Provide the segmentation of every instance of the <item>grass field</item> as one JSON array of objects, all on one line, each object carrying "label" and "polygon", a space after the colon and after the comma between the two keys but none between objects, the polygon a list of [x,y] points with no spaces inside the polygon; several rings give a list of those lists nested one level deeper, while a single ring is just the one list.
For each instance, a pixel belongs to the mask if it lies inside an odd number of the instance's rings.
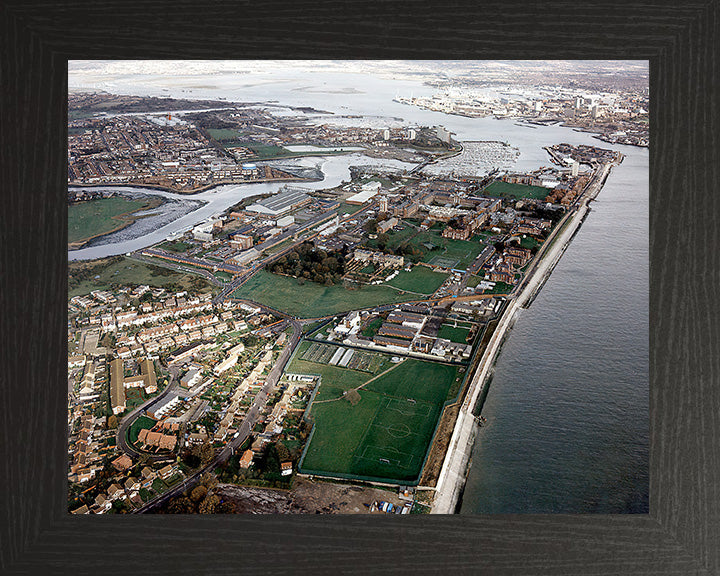
[{"label": "grass field", "polygon": [[[464,269],[471,263],[485,247],[482,243],[469,240],[468,241],[443,238],[439,233],[428,230],[420,233],[411,241],[414,246],[426,253],[422,259],[422,261],[430,264],[446,266],[453,268]],[[439,247],[431,251],[426,249],[423,244],[429,242]]]},{"label": "grass field", "polygon": [[314,318],[385,304],[404,302],[418,299],[417,295],[402,293],[386,286],[367,286],[354,290],[348,290],[339,285],[329,287],[308,281],[303,285],[299,285],[295,279],[273,274],[262,269],[232,294],[236,298],[247,298],[279,309],[293,315],[304,318]]},{"label": "grass field", "polygon": [[362,329],[361,334],[366,337],[370,338],[374,336],[383,324],[384,318],[378,317],[369,322],[366,326]]},{"label": "grass field", "polygon": [[349,204],[343,201],[338,208],[338,213],[341,217],[346,214],[353,214],[362,209],[363,205],[357,205]]},{"label": "grass field", "polygon": [[191,248],[195,246],[194,244],[184,242],[180,241],[168,241],[161,244],[160,247],[161,248],[171,252],[182,253],[187,252]]},{"label": "grass field", "polygon": [[494,181],[481,192],[485,195],[494,197],[523,198],[543,199],[547,197],[549,190],[543,187],[509,183],[501,181]]},{"label": "grass field", "polygon": [[[343,392],[361,385],[368,381],[378,373],[382,372],[391,366],[390,357],[384,354],[375,354],[382,359],[373,371],[369,372],[348,369],[318,362],[314,362],[302,359],[303,355],[314,344],[310,342],[302,342],[298,348],[285,371],[290,373],[311,374],[319,374],[322,378],[322,384],[315,399],[320,400],[335,399],[341,396]],[[325,345],[335,350],[338,346]]]},{"label": "grass field", "polygon": [[457,392],[456,379],[460,378],[456,367],[412,359],[400,363],[359,391],[360,401],[354,405],[343,399],[332,402],[316,403],[325,384],[324,378],[311,411],[315,426],[312,439],[301,465],[304,471],[412,483],[417,481],[431,439],[444,403],[452,387]]},{"label": "grass field", "polygon": [[230,129],[206,129],[210,136],[219,142],[236,141],[244,137],[244,133],[236,130]]},{"label": "grass field", "polygon": [[395,278],[386,284],[401,289],[419,293],[421,294],[430,295],[436,291],[449,275],[432,271],[432,270],[423,266],[415,266],[409,273],[402,269]]},{"label": "grass field", "polygon": [[[396,232],[391,230],[386,233],[388,239],[387,242],[386,248],[394,250],[415,234],[418,232],[414,227],[406,224],[404,228]],[[378,243],[378,239],[369,239],[366,244],[373,249],[377,248]]]},{"label": "grass field", "polygon": [[68,262],[68,298],[88,294],[93,290],[110,290],[113,286],[124,285],[147,285],[155,287],[165,287],[173,285],[185,290],[205,291],[211,287],[203,278],[189,274],[183,274],[167,269],[122,257],[120,260],[106,259],[92,261]]},{"label": "grass field", "polygon": [[469,330],[465,328],[459,327],[454,327],[451,325],[443,324],[440,329],[438,336],[440,338],[447,339],[453,342],[465,344],[466,340]]},{"label": "grass field", "polygon": [[142,429],[151,429],[155,425],[157,421],[153,419],[146,416],[140,416],[134,421],[128,430],[128,440],[131,444],[135,444],[137,441],[139,433]]},{"label": "grass field", "polygon": [[502,282],[496,282],[494,287],[488,290],[485,290],[484,293],[489,294],[507,294],[512,290],[513,286],[509,284]]},{"label": "grass field", "polygon": [[530,236],[526,236],[526,237],[521,239],[520,246],[524,248],[531,249],[539,246],[542,244],[538,240]]},{"label": "grass field", "polygon": [[282,156],[293,155],[290,151],[281,147],[272,145],[268,145],[248,139],[243,133],[236,130],[228,129],[208,129],[207,131],[211,136],[225,147],[234,147],[239,146],[250,149],[257,155],[257,159],[264,159]]},{"label": "grass field", "polygon": [[68,243],[82,242],[93,237],[105,234],[118,229],[132,222],[130,213],[140,210],[149,204],[145,200],[130,200],[120,197],[114,197],[78,203],[68,206]]}]

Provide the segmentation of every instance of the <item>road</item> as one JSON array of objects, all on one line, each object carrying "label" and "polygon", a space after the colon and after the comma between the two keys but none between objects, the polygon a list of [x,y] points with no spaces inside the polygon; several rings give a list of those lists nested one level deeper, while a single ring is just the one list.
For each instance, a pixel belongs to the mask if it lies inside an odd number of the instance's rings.
[{"label": "road", "polygon": [[236,435],[215,457],[212,461],[202,467],[182,482],[162,495],[146,504],[141,508],[133,512],[140,514],[150,512],[162,506],[170,500],[196,484],[204,473],[211,471],[230,458],[234,452],[250,435],[259,418],[261,412],[267,403],[270,394],[277,384],[288,361],[300,340],[301,334],[301,324],[296,320],[288,320],[289,324],[293,326],[293,334],[268,375],[265,385],[257,394]]}]

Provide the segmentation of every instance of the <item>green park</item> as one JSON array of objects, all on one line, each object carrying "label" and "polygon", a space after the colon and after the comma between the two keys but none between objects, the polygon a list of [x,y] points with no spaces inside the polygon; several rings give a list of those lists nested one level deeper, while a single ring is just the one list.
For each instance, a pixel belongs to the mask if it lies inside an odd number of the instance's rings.
[{"label": "green park", "polygon": [[539,199],[542,200],[548,196],[548,189],[544,187],[527,185],[522,184],[510,183],[498,180],[491,183],[482,191],[483,195],[494,197],[500,197],[520,199],[525,198]]},{"label": "green park", "polygon": [[[401,281],[408,286],[395,288],[387,285],[354,285],[351,289],[339,284],[330,286],[307,281],[303,282],[291,277],[274,274],[261,269],[233,293],[233,298],[246,298],[302,318],[315,318],[387,304],[401,303],[425,297],[404,291],[410,286],[417,287],[416,276],[412,275]],[[427,274],[423,271],[417,271],[417,277]],[[420,294],[427,294],[426,290]]]}]

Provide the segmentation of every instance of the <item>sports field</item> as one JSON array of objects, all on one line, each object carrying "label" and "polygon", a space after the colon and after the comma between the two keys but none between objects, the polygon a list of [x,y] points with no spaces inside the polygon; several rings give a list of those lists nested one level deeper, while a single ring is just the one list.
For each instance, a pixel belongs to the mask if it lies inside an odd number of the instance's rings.
[{"label": "sports field", "polygon": [[397,276],[386,284],[401,289],[427,295],[434,293],[449,275],[435,272],[424,266],[414,266],[410,272],[403,270],[399,271]]},{"label": "sports field", "polygon": [[328,286],[308,281],[302,286],[293,278],[273,274],[262,269],[232,294],[236,298],[247,298],[302,318],[315,318],[379,305],[411,301],[419,297],[408,293],[403,294],[392,288],[385,286],[363,286],[359,289],[349,290],[340,285]]},{"label": "sports field", "polygon": [[148,201],[138,200],[130,200],[120,197],[112,197],[78,203],[68,206],[68,243],[72,244],[105,234],[123,227],[132,222],[131,213],[139,210],[148,205]]},{"label": "sports field", "polygon": [[[326,385],[324,376],[310,413],[315,425],[310,444],[300,465],[303,472],[411,484],[417,481],[440,414],[451,388],[456,392],[459,386],[453,386],[459,377],[456,367],[413,359],[407,359],[398,364],[391,365],[358,391],[359,399],[352,403],[341,395],[334,401],[318,401],[332,399],[332,394],[320,395]],[[337,395],[338,388],[336,378],[331,385]]]},{"label": "sports field", "polygon": [[482,191],[483,195],[494,197],[523,198],[545,199],[548,195],[549,191],[546,187],[509,183],[501,181],[494,181]]}]

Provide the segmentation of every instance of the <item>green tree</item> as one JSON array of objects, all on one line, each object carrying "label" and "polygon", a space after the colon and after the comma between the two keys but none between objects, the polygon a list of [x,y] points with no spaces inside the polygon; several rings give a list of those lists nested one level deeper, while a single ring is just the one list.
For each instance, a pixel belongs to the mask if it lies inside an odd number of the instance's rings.
[{"label": "green tree", "polygon": [[202,465],[204,465],[212,461],[215,456],[215,448],[207,441],[200,446],[199,455]]},{"label": "green tree", "polygon": [[220,504],[216,509],[216,513],[221,514],[235,514],[237,511],[234,502],[228,501],[227,500],[220,503]]},{"label": "green tree", "polygon": [[211,514],[215,513],[217,508],[220,503],[220,498],[216,494],[210,493],[205,498],[198,507],[198,512],[201,514]]},{"label": "green tree", "polygon": [[169,505],[167,509],[167,513],[172,514],[190,514],[195,513],[196,509],[194,504],[188,497],[183,495],[174,499]]},{"label": "green tree", "polygon": [[278,456],[280,462],[282,462],[290,460],[290,453],[288,449],[285,445],[281,443],[277,443],[276,448]]},{"label": "green tree", "polygon": [[202,485],[199,485],[194,488],[190,494],[190,498],[193,502],[198,503],[203,500],[206,496],[208,491],[206,487]]},{"label": "green tree", "polygon": [[209,491],[216,487],[218,482],[216,476],[211,472],[205,472],[200,479],[200,483],[208,489]]}]

